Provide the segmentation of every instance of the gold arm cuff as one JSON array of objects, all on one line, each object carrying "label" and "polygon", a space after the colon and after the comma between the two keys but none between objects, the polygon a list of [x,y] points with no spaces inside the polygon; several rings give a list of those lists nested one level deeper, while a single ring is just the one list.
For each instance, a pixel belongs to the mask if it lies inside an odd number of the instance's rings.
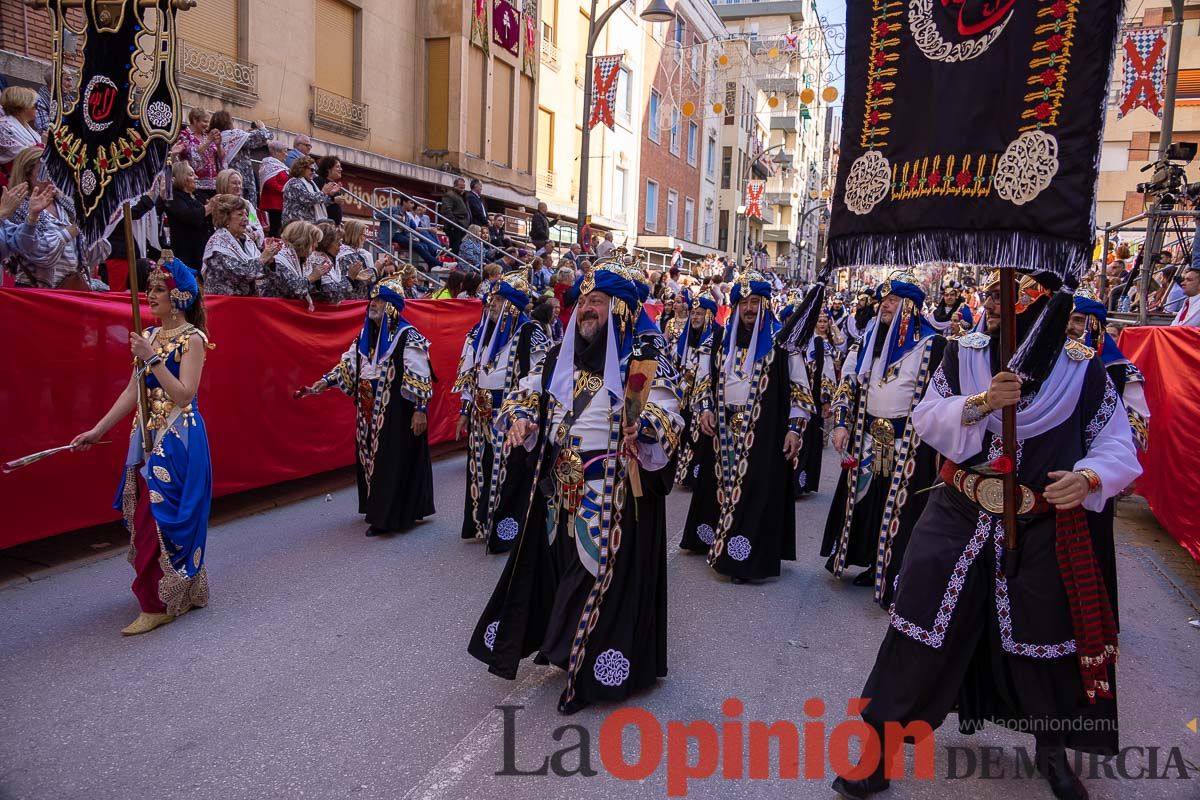
[{"label": "gold arm cuff", "polygon": [[967,398],[964,404],[962,414],[962,424],[967,426],[974,425],[986,419],[993,410],[986,404],[986,391]]}]

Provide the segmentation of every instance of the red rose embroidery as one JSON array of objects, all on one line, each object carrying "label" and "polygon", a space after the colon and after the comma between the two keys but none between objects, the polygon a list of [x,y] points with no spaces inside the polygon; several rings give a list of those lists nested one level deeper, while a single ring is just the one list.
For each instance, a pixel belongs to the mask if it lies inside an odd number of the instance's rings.
[{"label": "red rose embroidery", "polygon": [[966,186],[972,181],[972,176],[969,171],[963,170],[956,174],[955,179],[956,185],[961,188]]},{"label": "red rose embroidery", "polygon": [[942,180],[942,175],[935,170],[928,177],[928,182],[929,186],[934,187],[938,187]]},{"label": "red rose embroidery", "polygon": [[1052,109],[1049,103],[1043,102],[1035,106],[1034,113],[1038,120],[1046,120],[1051,115]]},{"label": "red rose embroidery", "polygon": [[1056,69],[1047,69],[1040,74],[1040,79],[1044,86],[1051,86],[1055,84],[1058,77]]},{"label": "red rose embroidery", "polygon": [[1064,40],[1061,34],[1054,34],[1047,40],[1046,45],[1051,52],[1058,52],[1064,45]]}]

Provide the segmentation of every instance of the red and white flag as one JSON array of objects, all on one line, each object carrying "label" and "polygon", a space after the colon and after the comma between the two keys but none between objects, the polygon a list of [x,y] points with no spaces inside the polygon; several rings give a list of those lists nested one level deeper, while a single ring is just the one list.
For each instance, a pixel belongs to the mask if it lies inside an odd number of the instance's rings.
[{"label": "red and white flag", "polygon": [[1138,107],[1144,107],[1161,119],[1163,112],[1162,98],[1164,94],[1165,80],[1166,27],[1126,29],[1123,33],[1123,42],[1121,52],[1124,58],[1124,73],[1121,98],[1118,104],[1117,115],[1118,120]]},{"label": "red and white flag", "polygon": [[593,128],[598,122],[602,122],[611,129],[615,128],[613,109],[616,97],[618,78],[620,74],[619,66],[623,57],[622,55],[594,56],[593,61],[594,66],[590,113],[588,127]]},{"label": "red and white flag", "polygon": [[746,209],[745,213],[747,217],[762,218],[762,208],[761,203],[765,188],[765,182],[752,180],[748,182],[746,192]]}]

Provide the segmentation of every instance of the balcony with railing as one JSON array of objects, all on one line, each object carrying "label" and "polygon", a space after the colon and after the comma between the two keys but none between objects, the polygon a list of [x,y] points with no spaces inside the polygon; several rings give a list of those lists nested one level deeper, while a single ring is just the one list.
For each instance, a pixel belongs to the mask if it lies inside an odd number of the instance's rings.
[{"label": "balcony with railing", "polygon": [[543,38],[541,44],[541,62],[547,66],[557,70],[559,65],[559,57],[557,45],[549,39]]},{"label": "balcony with railing", "polygon": [[313,96],[310,120],[314,126],[327,130],[356,138],[365,138],[370,132],[368,124],[368,105],[316,86],[312,86]]},{"label": "balcony with railing", "polygon": [[253,106],[258,102],[257,82],[258,68],[256,64],[241,61],[233,57],[180,38],[177,42],[177,78],[180,86],[213,97],[227,100],[240,105]]}]

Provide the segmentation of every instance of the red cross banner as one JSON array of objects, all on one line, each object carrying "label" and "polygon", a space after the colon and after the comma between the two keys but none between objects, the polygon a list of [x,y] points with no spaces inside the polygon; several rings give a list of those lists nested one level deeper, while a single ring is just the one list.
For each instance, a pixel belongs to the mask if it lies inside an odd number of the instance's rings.
[{"label": "red cross banner", "polygon": [[1138,107],[1144,107],[1161,119],[1163,112],[1162,99],[1164,91],[1166,41],[1165,40],[1166,27],[1126,29],[1123,33],[1122,53],[1124,57],[1124,72],[1121,96],[1117,111],[1117,119],[1121,118]]},{"label": "red cross banner", "polygon": [[593,57],[594,69],[591,99],[591,111],[588,124],[590,129],[602,121],[610,130],[614,128],[613,106],[615,102],[618,78],[620,73],[619,66],[623,56],[619,55]]},{"label": "red cross banner", "polygon": [[761,203],[765,189],[765,181],[748,181],[746,192],[746,208],[745,215],[749,217],[762,218],[762,210]]}]

